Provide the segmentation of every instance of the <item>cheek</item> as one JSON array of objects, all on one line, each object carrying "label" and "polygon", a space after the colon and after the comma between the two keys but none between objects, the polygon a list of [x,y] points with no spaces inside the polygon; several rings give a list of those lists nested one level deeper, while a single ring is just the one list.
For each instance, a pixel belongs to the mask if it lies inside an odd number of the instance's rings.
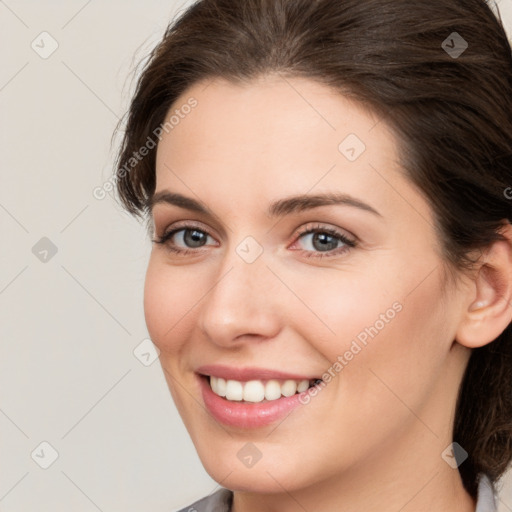
[{"label": "cheek", "polygon": [[299,279],[295,279],[294,291],[298,298],[290,298],[294,305],[294,312],[293,316],[305,339],[315,344],[318,351],[322,352],[332,362],[350,348],[353,340],[358,340],[362,344],[369,338],[370,333],[385,331],[390,323],[395,322],[400,306],[400,290],[388,290],[380,275],[380,281],[367,270],[364,274],[350,269],[327,269],[324,273],[316,269],[317,273],[311,272],[309,277],[304,275]]},{"label": "cheek", "polygon": [[[322,276],[320,280],[314,277],[298,279],[294,292],[308,305],[307,309],[297,300],[295,306],[295,324],[301,335],[321,353],[330,364],[323,370],[337,376],[343,373],[345,377],[337,381],[344,387],[363,389],[377,378],[369,371],[380,372],[401,388],[405,382],[420,382],[420,377],[429,380],[429,372],[434,372],[440,367],[451,335],[446,320],[448,313],[442,305],[438,271],[434,272],[419,285],[417,275],[429,275],[434,266],[406,271],[388,266],[386,272],[367,268],[364,273],[347,271],[330,271],[333,275]],[[413,392],[413,387],[408,387],[405,392]]]},{"label": "cheek", "polygon": [[339,381],[350,395],[368,397],[365,415],[369,418],[378,412],[378,416],[387,417],[392,411],[394,417],[407,416],[409,410],[403,406],[404,402],[414,410],[420,410],[433,390],[443,368],[451,340],[451,328],[447,320],[449,313],[440,300],[441,291],[436,280],[437,275],[433,274],[418,287],[416,278],[404,276],[396,293],[360,303],[365,315],[352,311],[352,317],[344,317],[347,322],[347,337],[343,336],[343,348],[348,349],[343,354],[346,363],[342,371],[344,378]]},{"label": "cheek", "polygon": [[161,263],[152,253],[146,273],[144,288],[144,312],[147,328],[152,340],[162,353],[175,353],[180,350],[180,345],[189,326],[193,308],[203,294],[198,286],[200,281],[192,271],[183,267],[174,269]]}]

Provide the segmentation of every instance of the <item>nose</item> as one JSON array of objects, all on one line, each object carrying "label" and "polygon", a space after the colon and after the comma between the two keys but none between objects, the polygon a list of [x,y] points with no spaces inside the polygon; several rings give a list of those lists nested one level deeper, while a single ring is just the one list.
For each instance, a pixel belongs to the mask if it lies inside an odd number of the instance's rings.
[{"label": "nose", "polygon": [[284,293],[279,288],[279,281],[266,265],[263,254],[257,260],[251,263],[246,262],[237,254],[235,250],[231,250],[225,257],[216,272],[209,291],[204,297],[200,304],[199,327],[212,343],[225,347],[230,347],[248,340],[260,340],[275,337],[281,328],[280,318],[281,311],[278,305],[279,293]]}]

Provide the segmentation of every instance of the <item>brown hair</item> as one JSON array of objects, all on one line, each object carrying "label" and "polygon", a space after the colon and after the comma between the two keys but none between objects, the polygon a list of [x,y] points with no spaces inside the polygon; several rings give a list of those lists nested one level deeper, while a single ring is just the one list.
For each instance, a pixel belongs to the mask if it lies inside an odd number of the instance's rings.
[{"label": "brown hair", "polygon": [[[432,207],[445,259],[451,272],[472,269],[470,253],[503,238],[498,229],[512,218],[512,204],[505,191],[512,183],[512,51],[502,24],[484,0],[203,0],[195,3],[169,25],[162,40],[145,61],[129,111],[116,167],[116,187],[123,206],[137,217],[148,213],[148,202],[155,190],[155,150],[127,170],[126,164],[164,121],[169,110],[179,96],[199,80],[214,78],[248,82],[262,74],[274,73],[313,79],[341,92],[382,115],[398,137],[405,176],[420,189]],[[473,351],[460,388],[452,437],[470,454],[459,467],[465,488],[475,498],[477,490],[477,475],[483,471],[495,482],[507,468],[512,457],[512,332],[510,324],[494,342]],[[459,56],[453,49],[464,49],[464,40],[468,46]]]}]

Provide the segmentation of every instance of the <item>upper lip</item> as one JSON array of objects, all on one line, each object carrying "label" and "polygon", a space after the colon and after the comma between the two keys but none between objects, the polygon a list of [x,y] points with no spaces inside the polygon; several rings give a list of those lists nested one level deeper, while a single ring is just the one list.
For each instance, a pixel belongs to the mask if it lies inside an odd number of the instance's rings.
[{"label": "upper lip", "polygon": [[254,367],[234,367],[223,365],[210,364],[201,366],[196,369],[197,373],[205,375],[223,378],[227,380],[247,381],[252,380],[267,380],[271,379],[288,380],[305,380],[320,379],[320,377],[295,373],[291,373],[270,369]]}]

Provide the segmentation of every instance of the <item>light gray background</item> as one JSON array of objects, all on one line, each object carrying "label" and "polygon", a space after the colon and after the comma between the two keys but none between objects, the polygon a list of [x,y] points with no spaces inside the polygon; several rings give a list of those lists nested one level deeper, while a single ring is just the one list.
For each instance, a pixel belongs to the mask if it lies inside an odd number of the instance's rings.
[{"label": "light gray background", "polygon": [[[173,511],[218,488],[204,470],[171,399],[158,360],[151,364],[144,340],[148,338],[142,307],[144,275],[151,246],[143,227],[117,206],[110,196],[98,201],[92,191],[110,178],[114,153],[109,141],[118,120],[126,110],[133,87],[133,67],[159,40],[169,20],[191,2],[152,0],[148,2],[83,0],[51,1],[0,0],[0,104],[1,114],[0,261],[0,512]],[[512,511],[512,478],[506,477],[499,511]],[[32,249],[44,236],[57,248],[57,254],[33,253]],[[512,35],[512,0],[501,0],[500,8]],[[46,470],[39,466],[52,463],[52,449],[40,443],[48,442],[59,456]],[[39,56],[50,50],[54,39],[59,48],[46,59]]]}]

